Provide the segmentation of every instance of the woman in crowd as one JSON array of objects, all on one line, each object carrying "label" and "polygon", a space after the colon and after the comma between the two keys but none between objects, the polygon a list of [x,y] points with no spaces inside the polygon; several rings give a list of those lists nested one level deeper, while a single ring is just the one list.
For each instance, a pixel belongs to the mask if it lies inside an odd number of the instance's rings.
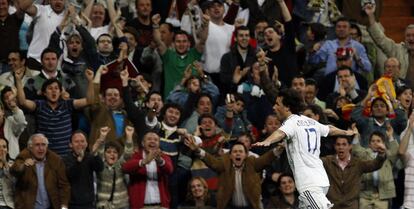
[{"label": "woman in crowd", "polygon": [[187,201],[180,207],[178,208],[182,209],[189,208],[206,209],[213,208],[211,204],[211,198],[209,192],[207,183],[204,178],[200,177],[201,176],[196,176],[191,179],[188,185]]},{"label": "woman in crowd", "polygon": [[401,108],[405,111],[407,118],[411,114],[412,108],[413,93],[412,89],[408,86],[405,86],[405,85],[396,89],[397,99],[399,102]]},{"label": "woman in crowd", "polygon": [[282,173],[279,177],[277,184],[280,192],[278,195],[271,197],[269,204],[266,208],[270,209],[274,208],[283,209],[298,209],[299,207],[298,193],[295,188],[295,183],[294,179],[292,175],[287,173]]},{"label": "woman in crowd", "polygon": [[0,190],[0,194],[2,197],[0,200],[0,208],[3,209],[9,209],[14,208],[14,183],[12,175],[9,173],[9,169],[13,162],[12,161],[8,153],[8,143],[6,139],[2,138],[0,138],[0,183],[1,185]]},{"label": "woman in crowd", "polygon": [[19,144],[19,137],[26,127],[27,123],[23,112],[17,105],[16,95],[10,87],[6,87],[1,91],[0,114],[0,136],[7,140],[8,148],[7,150],[10,155],[10,157],[14,159],[18,155],[20,151]]}]

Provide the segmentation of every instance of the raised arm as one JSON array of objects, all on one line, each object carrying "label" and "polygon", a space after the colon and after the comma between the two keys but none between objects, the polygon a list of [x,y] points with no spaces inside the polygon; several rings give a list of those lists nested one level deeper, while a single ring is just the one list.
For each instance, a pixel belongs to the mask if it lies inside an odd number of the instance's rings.
[{"label": "raised arm", "polygon": [[91,18],[90,15],[95,1],[93,0],[85,0],[86,6],[83,11],[84,15],[89,18]]},{"label": "raised arm", "polygon": [[206,14],[203,14],[202,19],[202,23],[200,28],[197,32],[198,41],[197,41],[195,46],[196,50],[200,53],[203,53],[204,51],[206,41],[208,36],[210,16]]},{"label": "raised arm", "polygon": [[277,0],[278,3],[281,9],[281,11],[283,18],[285,22],[290,22],[292,19],[292,17],[286,4],[284,1],[285,0]]},{"label": "raised arm", "polygon": [[109,17],[111,22],[111,24],[115,25],[117,20],[117,12],[116,12],[113,0],[107,0],[108,12]]},{"label": "raised arm", "polygon": [[363,173],[365,173],[372,172],[381,168],[385,160],[387,159],[386,150],[385,144],[381,143],[376,146],[376,150],[378,153],[377,157],[373,160],[365,161],[361,162],[361,168]]},{"label": "raised arm", "polygon": [[108,12],[110,19],[111,24],[115,32],[116,37],[120,37],[118,38],[124,37],[123,28],[117,21],[118,19],[118,15],[115,9],[114,4],[112,0],[107,0]]},{"label": "raised arm", "polygon": [[[70,16],[73,9],[69,9],[65,11],[65,15],[64,18],[60,24],[52,34],[50,37],[48,48],[51,48],[58,52],[58,58],[63,52],[63,46],[60,45],[61,41],[61,34],[66,32],[63,31],[67,29],[67,27],[71,21],[71,17]],[[73,8],[73,5],[70,6]]]},{"label": "raised arm", "polygon": [[94,98],[92,103],[93,105],[97,105],[99,106],[101,99],[99,95],[101,82],[101,76],[105,74],[109,71],[106,65],[101,65],[96,72],[93,81],[94,94]]},{"label": "raised arm", "polygon": [[23,11],[29,15],[33,17],[34,16],[36,16],[37,12],[38,11],[36,5],[35,7],[32,0],[16,0],[17,4],[20,8]]},{"label": "raised arm", "polygon": [[206,152],[197,145],[194,138],[195,137],[190,134],[186,134],[184,141],[184,144],[191,150],[201,157],[201,158],[206,164],[208,166],[213,170],[216,172],[220,173],[225,171],[223,160],[220,159],[222,158],[217,158],[213,156]]},{"label": "raised arm", "polygon": [[386,123],[387,131],[386,129],[387,141],[388,141],[387,157],[392,163],[393,165],[398,159],[398,151],[399,145],[397,141],[394,137],[394,130],[390,123]]},{"label": "raised arm", "polygon": [[160,25],[159,25],[161,20],[161,16],[158,14],[154,14],[156,15],[152,16],[153,28],[153,37],[155,42],[157,46],[158,51],[160,55],[164,55],[167,50],[167,46],[165,44],[161,39],[161,34],[159,29]]},{"label": "raised arm", "polygon": [[399,147],[398,152],[399,155],[402,156],[403,159],[406,163],[405,155],[407,151],[409,143],[412,137],[412,133],[414,129],[414,111],[410,116],[408,120],[408,124],[406,129],[402,132],[402,136]]},{"label": "raised arm", "polygon": [[125,141],[123,157],[126,161],[127,160],[132,156],[134,149],[134,139],[136,135],[134,127],[127,125],[125,128]]},{"label": "raised arm", "polygon": [[[266,57],[266,53],[262,50],[264,49],[259,49],[259,50],[256,55],[259,64],[260,74],[260,85],[263,90],[264,90],[267,100],[272,103],[275,101],[279,91],[280,83],[277,78],[278,76],[278,70],[276,66],[274,66],[274,70],[273,75],[277,77],[275,79],[271,79],[269,76],[269,71],[267,63],[270,61],[270,58]],[[255,68],[254,64],[252,68]]]},{"label": "raised arm", "polygon": [[16,102],[16,98],[14,93],[12,93],[13,100],[12,98],[11,101],[8,105],[12,112],[12,117],[8,117],[8,119],[11,123],[11,128],[14,135],[18,138],[20,135],[24,130],[26,128],[27,122],[23,112],[17,105]]},{"label": "raised arm", "polygon": [[363,8],[368,17],[369,22],[369,26],[371,26],[375,24],[376,23],[375,14],[376,6],[373,4],[368,4],[363,7],[365,8]]},{"label": "raised arm", "polygon": [[139,109],[134,103],[131,96],[130,90],[128,85],[129,79],[129,74],[127,69],[124,70],[120,72],[120,76],[122,81],[123,93],[124,108],[129,116],[130,116],[129,119],[133,122],[137,122],[132,118],[137,118],[135,117],[131,117],[132,115],[136,116],[140,115],[142,111],[139,110]]},{"label": "raised arm", "polygon": [[87,60],[87,62],[92,63],[96,62],[97,52],[96,44],[95,40],[89,32],[84,26],[80,25],[79,24],[76,28],[83,40],[83,45],[84,49],[83,50],[85,53]]},{"label": "raised arm", "polygon": [[381,29],[379,23],[376,22],[375,18],[375,14],[376,6],[372,4],[367,4],[364,8],[365,13],[368,15],[369,23],[369,27],[368,25],[367,30],[377,46],[389,57],[395,57],[399,54],[397,54],[398,50],[398,46],[395,42],[395,41],[387,37]]},{"label": "raised arm", "polygon": [[372,97],[374,97],[375,93],[376,92],[378,87],[377,86],[374,82],[369,88],[367,94],[363,100],[361,101],[360,105],[363,106],[366,104],[367,104],[367,102],[371,100]]},{"label": "raised arm", "polygon": [[26,99],[25,93],[23,88],[22,79],[23,75],[24,77],[24,69],[21,68],[21,69],[16,70],[15,74],[14,72],[16,82],[17,94],[17,100],[20,105],[28,110],[28,111],[33,112],[36,108],[36,103],[30,100]]},{"label": "raised arm", "polygon": [[88,86],[86,98],[76,99],[73,102],[74,107],[75,109],[79,109],[84,107],[94,102],[95,94],[94,88],[93,81],[94,74],[92,70],[88,69],[87,69],[85,73],[86,76],[88,81]]},{"label": "raised arm", "polygon": [[265,139],[264,141],[253,144],[253,146],[268,146],[272,144],[280,141],[286,137],[287,135],[282,131],[278,129]]},{"label": "raised arm", "polygon": [[108,126],[103,126],[105,127],[100,127],[99,131],[99,135],[92,147],[91,152],[94,155],[98,155],[104,158],[104,145],[106,141],[106,138],[108,134],[111,130]]}]

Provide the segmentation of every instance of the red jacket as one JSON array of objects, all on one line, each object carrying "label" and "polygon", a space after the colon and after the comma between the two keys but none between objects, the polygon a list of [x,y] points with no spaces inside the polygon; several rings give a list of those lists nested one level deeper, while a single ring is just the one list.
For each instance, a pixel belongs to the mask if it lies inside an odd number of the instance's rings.
[{"label": "red jacket", "polygon": [[[139,209],[144,207],[147,175],[146,167],[140,167],[139,163],[143,158],[143,153],[141,150],[133,155],[131,159],[124,163],[122,167],[123,172],[130,174],[130,183],[128,187],[128,191],[130,204],[131,209]],[[169,208],[170,199],[170,195],[168,189],[168,176],[172,174],[173,170],[172,162],[169,156],[163,154],[162,157],[165,162],[164,166],[157,166],[158,184],[160,194],[161,204],[162,207]]]}]

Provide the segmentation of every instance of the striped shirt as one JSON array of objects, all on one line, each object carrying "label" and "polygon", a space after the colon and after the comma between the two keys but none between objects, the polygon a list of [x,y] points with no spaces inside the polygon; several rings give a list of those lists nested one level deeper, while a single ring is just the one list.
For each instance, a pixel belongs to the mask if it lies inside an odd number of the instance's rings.
[{"label": "striped shirt", "polygon": [[176,157],[178,157],[181,140],[177,132],[176,133],[177,127],[178,126],[171,127],[162,122],[161,129],[159,133],[160,139],[160,148],[163,152],[171,157],[175,165]]},{"label": "striped shirt", "polygon": [[72,131],[72,120],[73,104],[73,100],[72,99],[68,100],[59,100],[58,105],[54,110],[48,105],[46,100],[36,100],[36,112],[35,110],[37,121],[37,132],[44,134],[48,138],[49,142],[49,149],[55,152],[61,156],[65,156],[66,154],[70,152],[69,144]]}]

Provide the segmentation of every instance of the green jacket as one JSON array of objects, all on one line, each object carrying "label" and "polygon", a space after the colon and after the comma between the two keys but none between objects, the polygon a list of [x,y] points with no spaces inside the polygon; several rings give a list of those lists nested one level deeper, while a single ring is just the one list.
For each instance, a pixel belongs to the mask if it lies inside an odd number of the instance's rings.
[{"label": "green jacket", "polygon": [[[373,192],[378,190],[380,200],[390,199],[396,196],[393,174],[392,170],[394,165],[398,158],[398,142],[395,140],[389,143],[387,154],[387,159],[384,163],[382,167],[378,170],[379,174],[379,184],[377,189],[373,184],[373,173],[367,173],[363,175],[362,180],[360,197],[368,199],[371,199]],[[356,157],[362,160],[370,160],[374,159],[372,149],[368,148],[364,148],[358,144],[353,145],[352,154]]]}]

